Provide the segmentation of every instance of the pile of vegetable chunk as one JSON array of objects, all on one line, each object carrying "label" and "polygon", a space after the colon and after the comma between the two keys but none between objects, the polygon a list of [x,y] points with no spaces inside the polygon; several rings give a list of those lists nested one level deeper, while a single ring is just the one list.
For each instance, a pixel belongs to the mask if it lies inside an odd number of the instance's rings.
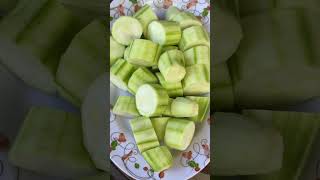
[{"label": "pile of vegetable chunk", "polygon": [[[169,148],[183,151],[188,147],[192,140],[195,130],[195,123],[201,123],[208,113],[210,103],[208,94],[210,90],[210,42],[208,33],[197,18],[193,14],[179,10],[175,7],[171,7],[167,10],[165,20],[160,20],[149,5],[145,5],[132,17],[126,16],[122,16],[115,21],[112,27],[112,37],[110,37],[110,64],[112,64],[110,71],[110,81],[117,87],[122,90],[130,92],[133,96],[119,96],[112,110],[116,114],[122,116],[135,117],[129,121],[138,149],[154,171],[162,171],[171,167],[173,159]],[[160,146],[161,140],[164,140],[165,146]]]}]

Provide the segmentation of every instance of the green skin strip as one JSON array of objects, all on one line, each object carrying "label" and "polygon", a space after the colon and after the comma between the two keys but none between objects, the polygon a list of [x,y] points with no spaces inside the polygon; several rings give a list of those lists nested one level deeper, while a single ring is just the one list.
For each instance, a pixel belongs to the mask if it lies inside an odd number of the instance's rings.
[{"label": "green skin strip", "polygon": [[128,88],[129,88],[131,93],[135,94],[137,90],[141,85],[151,83],[151,84],[155,84],[158,83],[158,79],[157,78],[151,71],[144,67],[140,67],[142,68],[139,68],[133,73],[128,82]]},{"label": "green skin strip", "polygon": [[199,108],[198,103],[190,99],[189,99],[182,97],[176,97],[178,98],[174,99],[171,105],[171,112],[172,116],[177,117],[196,117],[198,116]]},{"label": "green skin strip", "polygon": [[133,17],[137,19],[138,19],[141,24],[143,28],[143,34],[145,38],[148,37],[148,26],[150,23],[151,22],[158,19],[157,15],[156,15],[149,5],[145,4],[147,5],[145,5],[135,13]]},{"label": "green skin strip", "polygon": [[188,118],[191,120],[197,123],[199,122],[200,124],[207,116],[207,114],[210,109],[210,101],[209,97],[192,96],[187,96],[186,98],[193,100],[193,101],[197,102],[199,108],[198,115],[198,116]]},{"label": "green skin strip", "polygon": [[181,12],[171,18],[171,20],[176,22],[180,24],[181,29],[185,29],[193,26],[202,26],[202,25],[201,21],[197,18],[191,13],[187,12]]},{"label": "green skin strip", "polygon": [[320,113],[289,112],[281,111],[252,110],[246,110],[242,113],[250,117],[257,119],[257,121],[261,122],[267,126],[269,125],[275,127],[279,130],[283,137],[284,143],[284,152],[283,163],[282,168],[278,171],[264,175],[259,175],[250,177],[247,179],[254,180],[280,180],[287,179],[298,180],[305,165],[307,159],[311,151],[313,143],[317,136],[319,130],[320,124]]},{"label": "green skin strip", "polygon": [[167,51],[174,49],[178,50],[178,47],[176,46],[163,46],[162,49],[161,54]]},{"label": "green skin strip", "polygon": [[112,66],[116,60],[123,57],[124,55],[125,50],[125,46],[122,45],[118,43],[114,40],[112,36],[110,36],[110,66]]},{"label": "green skin strip", "polygon": [[185,76],[186,72],[184,65],[185,65],[184,57],[182,52],[178,50],[170,50],[168,51],[167,51],[160,56],[158,64],[158,67],[161,73],[166,81],[172,83],[177,83],[181,81]]},{"label": "green skin strip", "polygon": [[159,73],[156,73],[156,75],[162,87],[163,86],[165,88],[168,93],[169,97],[176,97],[183,96],[183,92],[182,83],[180,82],[176,83],[172,83],[166,82],[164,78],[161,73],[157,72]]},{"label": "green skin strip", "polygon": [[154,117],[162,115],[166,109],[168,105],[169,99],[169,97],[166,91],[163,87],[158,84],[145,84],[141,86],[140,86],[136,94],[136,102],[137,108],[140,114],[147,117]]},{"label": "green skin strip", "polygon": [[210,48],[206,46],[197,46],[185,51],[184,52],[185,62],[186,66],[190,66],[196,64],[205,64],[209,66],[210,66]]},{"label": "green skin strip", "polygon": [[113,84],[119,88],[124,90],[128,90],[128,87],[127,87],[129,79],[136,69],[135,66],[132,65],[126,61],[122,59],[118,59],[115,64],[111,67],[110,72],[111,75],[110,80]]},{"label": "green skin strip", "polygon": [[135,116],[139,116],[139,112],[137,111],[136,106],[135,98],[130,96],[119,96],[113,109],[112,108],[112,112],[118,115],[124,116],[128,116],[130,117]]},{"label": "green skin strip", "polygon": [[181,11],[177,8],[174,6],[170,6],[166,12],[165,17],[166,15],[166,20],[170,20],[169,21],[173,19],[173,17],[180,13]]},{"label": "green skin strip", "polygon": [[150,23],[148,27],[148,38],[154,42],[159,44],[162,45],[177,45],[179,42],[181,38],[181,29],[178,23],[170,21],[154,21]]},{"label": "green skin strip", "polygon": [[48,174],[48,175],[71,178],[88,175],[97,172],[96,168],[94,167],[88,154],[84,148],[82,142],[81,120],[77,115],[53,109],[40,107],[33,107],[29,112],[25,121],[9,153],[9,159],[11,163],[19,167],[34,171],[34,172]]},{"label": "green skin strip", "polygon": [[192,140],[194,133],[195,129],[195,125],[194,122],[186,119],[178,118],[170,118],[168,121],[165,132],[165,143],[168,147],[182,151],[186,149],[190,144]]},{"label": "green skin strip", "polygon": [[206,46],[210,47],[210,42],[208,34],[205,29],[201,26],[193,26],[183,30],[182,35],[182,37],[179,43],[179,46],[180,50],[185,51],[195,46],[203,45]]},{"label": "green skin strip", "polygon": [[182,82],[184,90],[184,95],[199,95],[207,93],[211,92],[210,91],[210,78],[209,68],[205,65],[201,64],[197,64],[197,65],[190,66],[186,68],[187,73],[183,81]]},{"label": "green skin strip", "polygon": [[169,119],[169,117],[159,117],[157,118],[151,118],[151,121],[157,135],[159,141],[165,140],[164,139],[165,131],[167,123]]},{"label": "green skin strip", "polygon": [[154,66],[157,64],[157,60],[161,51],[161,47],[157,44],[152,42],[153,41],[142,39],[135,39],[132,44],[131,42],[128,52],[129,50],[127,57],[128,62],[129,62],[136,65],[148,67]]},{"label": "green skin strip", "polygon": [[139,39],[141,36],[143,32],[143,28],[140,22],[136,19],[132,17],[128,16],[121,16],[121,17],[117,19],[114,23],[112,27],[112,31],[111,32],[114,39],[119,43],[123,45],[128,45],[136,39]]},{"label": "green skin strip", "polygon": [[155,131],[153,127],[150,119],[146,117],[140,117],[130,120],[130,124],[136,143],[140,152],[143,153],[143,152],[158,146],[160,145]]},{"label": "green skin strip", "polygon": [[143,153],[142,154],[145,159],[151,167],[155,172],[160,172],[170,168],[172,166],[173,162],[173,158],[169,150],[166,146],[160,146],[155,148],[154,148],[147,151]]},{"label": "green skin strip", "polygon": [[171,110],[171,106],[173,99],[171,98],[169,98],[168,103],[168,105],[163,113],[164,116],[170,116],[171,118],[172,115]]},{"label": "green skin strip", "polygon": [[105,40],[107,37],[105,31],[105,24],[102,22],[97,20],[92,22],[86,27],[76,35],[71,44],[65,53],[62,57],[57,72],[56,76],[56,80],[59,85],[63,87],[74,97],[81,101],[82,101],[86,94],[88,88],[93,81],[102,74],[106,72],[107,62],[105,61],[107,54],[106,56],[105,50],[107,46],[107,42]]},{"label": "green skin strip", "polygon": [[[215,162],[211,170],[213,175],[224,176],[246,175],[251,174],[265,174],[280,169],[282,165],[283,145],[282,137],[278,131],[269,126],[264,126],[250,118],[239,114],[216,112],[214,116],[215,125],[210,128],[215,148]],[[248,154],[249,156],[243,155]]]},{"label": "green skin strip", "polygon": [[[318,74],[319,74],[319,61],[320,53],[317,49],[320,44],[317,40],[320,36],[320,27],[315,17],[320,15],[319,11],[300,9],[285,9],[279,10],[275,9],[274,11],[262,13],[242,19],[242,25],[245,39],[242,43],[234,57],[228,62],[234,86],[235,100],[240,108],[270,108],[275,106],[290,105],[305,101],[319,95],[320,90]],[[295,72],[304,72],[300,76]],[[298,87],[296,82],[299,82]]]}]

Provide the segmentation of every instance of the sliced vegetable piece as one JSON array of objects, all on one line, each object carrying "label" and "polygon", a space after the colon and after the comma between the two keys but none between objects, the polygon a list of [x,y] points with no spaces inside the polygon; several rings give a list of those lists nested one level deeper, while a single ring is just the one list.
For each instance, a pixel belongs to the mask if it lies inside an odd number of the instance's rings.
[{"label": "sliced vegetable piece", "polygon": [[216,1],[220,3],[212,8],[215,10],[215,16],[213,19],[213,36],[212,36],[214,44],[213,53],[213,60],[214,58],[213,64],[218,64],[226,61],[234,54],[238,47],[243,36],[240,21],[236,16],[234,12],[228,7],[226,8],[227,5],[221,5],[224,4],[228,4],[234,1],[227,1],[221,0],[223,1]]},{"label": "sliced vegetable piece", "polygon": [[178,22],[180,26],[183,29],[193,26],[202,26],[202,24],[200,20],[191,13],[190,12],[186,12],[182,11],[177,8],[173,6],[172,6],[167,10],[166,15],[166,20]]},{"label": "sliced vegetable piece", "polygon": [[112,66],[116,60],[123,57],[124,55],[125,50],[125,46],[122,45],[118,43],[114,40],[112,36],[110,36],[110,66]]},{"label": "sliced vegetable piece", "polygon": [[193,117],[198,116],[199,108],[197,102],[193,101],[193,100],[182,97],[178,97],[172,101],[171,108],[171,112],[172,116],[177,117]]},{"label": "sliced vegetable piece", "polygon": [[141,39],[135,39],[132,44],[131,43],[128,52],[129,50],[127,57],[127,61],[133,64],[141,66],[149,67],[157,65],[157,62],[160,55],[161,50],[161,46],[149,40]]},{"label": "sliced vegetable piece", "polygon": [[123,90],[128,90],[128,83],[129,79],[136,69],[137,68],[125,60],[123,59],[118,59],[112,67],[111,66],[110,73],[110,80],[114,85]]},{"label": "sliced vegetable piece", "polygon": [[109,131],[109,122],[107,109],[108,107],[108,96],[107,92],[109,84],[105,83],[108,81],[109,75],[108,73],[104,73],[99,77],[91,84],[87,94],[83,102],[81,109],[81,115],[83,134],[83,139],[84,145],[89,153],[92,160],[97,168],[105,171],[109,171],[109,158],[106,156],[107,152],[107,144],[106,142],[107,134]]},{"label": "sliced vegetable piece", "polygon": [[179,43],[179,46],[180,50],[185,51],[195,46],[197,46],[201,45],[210,47],[210,42],[208,34],[206,30],[201,26],[194,26],[187,28],[182,31],[182,37]]},{"label": "sliced vegetable piece", "polygon": [[[71,96],[77,99],[77,101],[82,102],[87,93],[88,88],[94,80],[106,71],[107,63],[107,54],[105,51],[107,48],[107,35],[105,32],[106,25],[100,20],[95,20],[88,25],[75,36],[66,52],[62,57],[57,71],[56,78],[56,82],[68,92],[69,92]],[[80,106],[80,103],[75,105]]]},{"label": "sliced vegetable piece", "polygon": [[173,17],[180,13],[180,11],[177,7],[173,6],[170,6],[166,12],[165,17],[165,19],[170,21],[171,19],[172,21]]},{"label": "sliced vegetable piece", "polygon": [[211,92],[210,91],[210,78],[209,69],[206,65],[202,64],[195,64],[197,65],[193,65],[186,68],[186,75],[182,82],[184,90],[184,95],[198,95]]},{"label": "sliced vegetable piece", "polygon": [[185,77],[186,71],[184,65],[185,65],[184,56],[182,52],[174,49],[172,50],[167,51],[160,56],[158,64],[158,67],[165,80],[170,83],[175,83],[179,82]]},{"label": "sliced vegetable piece", "polygon": [[159,44],[162,45],[177,45],[179,42],[181,38],[181,29],[178,23],[170,21],[154,21],[150,23],[148,27],[148,38],[154,42]]},{"label": "sliced vegetable piece", "polygon": [[184,51],[185,62],[186,66],[190,66],[196,64],[205,64],[209,66],[210,68],[210,48],[207,46],[195,46],[195,47],[188,49],[190,50]]},{"label": "sliced vegetable piece", "polygon": [[246,110],[242,113],[250,117],[255,118],[260,122],[264,124],[272,126],[277,128],[283,136],[284,145],[283,160],[283,164],[280,170],[267,174],[262,175],[250,176],[249,179],[256,180],[277,180],[290,179],[295,180],[299,179],[299,178],[307,160],[312,148],[312,146],[318,134],[320,125],[320,113],[287,112],[283,111],[252,110]]},{"label": "sliced vegetable piece", "polygon": [[280,169],[282,165],[283,145],[282,137],[278,131],[270,127],[265,127],[252,119],[235,113],[225,113],[219,112],[214,114],[214,126],[211,127],[211,133],[213,140],[215,149],[212,155],[216,158],[211,171],[214,175],[223,176],[244,175],[253,174],[268,173]]},{"label": "sliced vegetable piece", "polygon": [[180,82],[175,83],[171,83],[166,81],[165,80],[161,73],[157,72],[159,73],[156,73],[157,78],[158,78],[161,85],[161,86],[165,88],[169,96],[170,97],[174,97],[183,96],[183,92],[182,83]]},{"label": "sliced vegetable piece", "polygon": [[178,47],[176,46],[162,46],[162,49],[161,54],[167,51],[174,49],[178,50]]},{"label": "sliced vegetable piece", "polygon": [[163,114],[165,116],[172,116],[171,110],[171,106],[173,99],[171,98],[169,98],[168,105],[165,110]]},{"label": "sliced vegetable piece", "polygon": [[168,147],[182,151],[186,149],[190,144],[194,134],[195,129],[195,125],[193,121],[191,121],[184,119],[174,118],[170,118],[168,121],[165,132],[165,143]]},{"label": "sliced vegetable piece", "polygon": [[155,13],[148,4],[146,4],[133,15],[134,18],[138,19],[141,24],[143,28],[143,34],[145,38],[148,37],[148,27],[151,22],[158,19],[157,15]]},{"label": "sliced vegetable piece", "polygon": [[132,117],[138,116],[140,115],[136,107],[136,105],[135,98],[130,96],[119,96],[112,110],[113,113],[121,116]]},{"label": "sliced vegetable piece", "polygon": [[151,121],[157,135],[159,141],[165,140],[164,139],[165,131],[167,123],[169,119],[169,117],[158,117],[156,118],[151,118]]},{"label": "sliced vegetable piece", "polygon": [[121,17],[117,19],[114,23],[112,27],[112,31],[111,32],[114,39],[119,43],[123,45],[128,45],[136,39],[139,39],[141,36],[143,32],[143,28],[140,22],[135,18],[128,16],[121,16]]},{"label": "sliced vegetable piece", "polygon": [[169,150],[166,146],[160,146],[146,151],[142,153],[143,156],[148,163],[155,172],[160,172],[164,170],[168,169],[172,166],[173,162],[173,158]]},{"label": "sliced vegetable piece", "polygon": [[146,117],[137,117],[137,118],[130,120],[130,124],[136,143],[140,152],[142,153],[152,148],[160,146],[156,133],[153,127],[150,119]]},{"label": "sliced vegetable piece", "polygon": [[41,107],[32,107],[28,114],[16,139],[9,153],[9,161],[16,166],[44,174],[68,178],[73,178],[87,175],[91,175],[97,172],[88,154],[84,148],[82,142],[81,120],[77,115],[65,112],[59,110]]},{"label": "sliced vegetable piece", "polygon": [[138,110],[141,115],[149,117],[158,116],[162,115],[166,109],[168,105],[169,97],[165,89],[159,85],[157,84],[145,84],[141,86],[140,86],[136,94],[136,105]]},{"label": "sliced vegetable piece", "polygon": [[157,78],[151,71],[144,67],[140,67],[142,68],[139,68],[133,73],[128,82],[128,87],[134,95],[137,91],[137,90],[141,85],[146,84],[154,84],[158,83],[158,79]]},{"label": "sliced vegetable piece", "polygon": [[190,99],[194,101],[198,104],[199,109],[198,114],[197,116],[191,117],[189,119],[197,123],[197,122],[201,123],[207,116],[210,109],[210,98],[206,96],[187,96],[186,98]]},{"label": "sliced vegetable piece", "polygon": [[129,56],[130,48],[130,46],[129,46],[125,49],[124,54],[124,59],[127,60]]}]

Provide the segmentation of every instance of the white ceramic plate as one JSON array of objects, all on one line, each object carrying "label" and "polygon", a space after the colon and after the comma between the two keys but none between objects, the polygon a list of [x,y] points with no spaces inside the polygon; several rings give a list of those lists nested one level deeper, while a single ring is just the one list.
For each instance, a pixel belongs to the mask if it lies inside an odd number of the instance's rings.
[{"label": "white ceramic plate", "polygon": [[[210,127],[209,120],[206,120],[196,126],[196,132],[190,146],[184,152],[171,150],[174,160],[173,166],[169,169],[162,172],[153,172],[138,150],[129,124],[129,119],[117,116],[111,113],[110,120],[110,137],[111,149],[110,158],[115,165],[131,178],[144,180],[147,179],[156,179],[177,180],[177,176],[179,180],[189,179],[194,176],[204,168],[210,162]],[[163,18],[166,10],[170,6],[176,6],[181,9],[191,12],[199,17],[208,31],[210,31],[210,4],[205,1],[207,0],[174,0],[144,0],[140,1],[132,0],[115,0],[110,4],[111,13],[110,11],[111,26],[118,17],[124,15],[133,15],[139,8],[145,4],[149,4],[160,18]],[[130,95],[130,94],[120,90],[111,84],[110,85],[110,94],[111,104],[114,104],[119,95]],[[193,167],[197,163],[198,168]]]}]

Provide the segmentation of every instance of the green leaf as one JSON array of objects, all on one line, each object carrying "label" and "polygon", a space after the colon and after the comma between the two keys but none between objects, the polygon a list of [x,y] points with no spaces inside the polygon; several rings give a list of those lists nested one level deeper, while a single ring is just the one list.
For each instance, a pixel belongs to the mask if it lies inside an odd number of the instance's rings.
[{"label": "green leaf", "polygon": [[202,15],[203,17],[207,16],[209,12],[207,8],[205,8],[202,13]]},{"label": "green leaf", "polygon": [[140,165],[137,163],[135,163],[134,167],[137,169],[139,169]]},{"label": "green leaf", "polygon": [[112,140],[111,146],[112,150],[115,150],[118,144],[118,143],[115,139],[113,142]]},{"label": "green leaf", "polygon": [[194,161],[192,160],[188,162],[188,165],[193,168],[196,168],[197,167],[197,163]]}]

